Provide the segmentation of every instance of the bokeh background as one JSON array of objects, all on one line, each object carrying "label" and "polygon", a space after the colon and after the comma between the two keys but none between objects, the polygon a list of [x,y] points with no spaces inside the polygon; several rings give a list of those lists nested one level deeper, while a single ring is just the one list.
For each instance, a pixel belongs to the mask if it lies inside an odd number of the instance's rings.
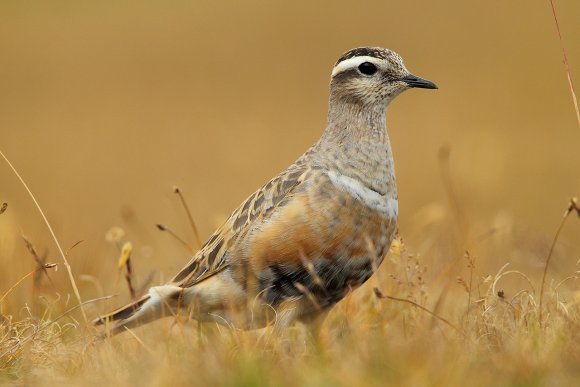
[{"label": "bokeh background", "polygon": [[[155,269],[155,284],[169,278],[187,261],[191,253],[153,225],[161,222],[192,242],[188,221],[171,186],[181,186],[204,239],[252,191],[291,163],[319,137],[325,125],[330,71],[335,60],[346,50],[361,45],[386,46],[402,54],[410,71],[438,83],[439,91],[411,90],[396,100],[389,108],[388,126],[395,153],[400,202],[400,233],[408,249],[428,266],[431,283],[443,274],[451,279],[465,248],[478,258],[478,274],[495,273],[505,262],[537,279],[569,197],[580,194],[580,131],[574,112],[552,14],[548,1],[345,1],[241,2],[205,1],[1,1],[0,6],[0,147],[31,187],[65,249],[82,240],[68,255],[84,299],[119,292],[118,304],[128,297],[117,267],[118,248],[104,239],[110,227],[121,227],[135,247],[133,262],[139,280]],[[48,251],[49,262],[60,262],[57,251],[33,203],[3,160],[0,164],[0,202],[8,202],[8,209],[0,218],[0,292],[36,267],[19,235],[26,233],[39,252]],[[580,80],[580,1],[556,1],[573,76]],[[548,279],[559,279],[578,268],[580,222],[571,219],[561,235]],[[22,286],[3,305],[15,314],[31,296],[30,287]],[[52,274],[55,289],[63,295],[69,291],[64,269]]]}]

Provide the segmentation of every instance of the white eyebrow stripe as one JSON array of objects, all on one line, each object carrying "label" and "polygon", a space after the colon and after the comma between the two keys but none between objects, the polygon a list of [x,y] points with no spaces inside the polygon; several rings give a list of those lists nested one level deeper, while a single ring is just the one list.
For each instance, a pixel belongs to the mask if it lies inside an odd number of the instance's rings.
[{"label": "white eyebrow stripe", "polygon": [[356,68],[361,64],[365,62],[371,62],[379,67],[381,60],[374,57],[366,56],[357,56],[345,60],[340,62],[339,64],[335,66],[332,72],[333,78],[337,74],[351,68]]}]

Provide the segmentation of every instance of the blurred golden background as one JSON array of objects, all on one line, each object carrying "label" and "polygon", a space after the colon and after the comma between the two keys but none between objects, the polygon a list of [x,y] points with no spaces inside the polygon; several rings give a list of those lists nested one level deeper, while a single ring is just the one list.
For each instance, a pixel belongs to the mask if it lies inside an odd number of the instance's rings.
[{"label": "blurred golden background", "polygon": [[[428,274],[431,279],[458,260],[464,247],[476,254],[482,273],[497,271],[506,261],[538,277],[568,198],[580,194],[580,130],[575,117],[552,14],[548,1],[474,2],[451,0],[432,2],[414,0],[354,2],[334,1],[303,2],[130,1],[3,1],[0,6],[0,147],[31,187],[65,249],[82,240],[68,255],[76,277],[91,275],[79,280],[83,299],[120,292],[116,305],[128,298],[117,268],[118,248],[105,240],[105,234],[113,225],[123,228],[135,248],[133,261],[139,279],[155,268],[155,283],[168,279],[189,259],[190,253],[153,225],[160,222],[192,241],[185,214],[171,188],[175,183],[183,190],[204,239],[252,191],[292,162],[318,138],[325,126],[329,76],[334,62],[345,50],[362,45],[385,46],[400,53],[411,71],[440,85],[437,91],[410,90],[389,107],[388,128],[394,148],[400,200],[400,233],[410,251],[432,267]],[[29,196],[5,163],[0,161],[0,201],[10,204],[0,219],[0,292],[36,267],[19,234],[26,234],[40,252],[49,250],[49,262],[61,262],[55,246]],[[557,1],[560,22],[574,76],[580,79],[577,69],[580,64],[580,1]],[[548,280],[575,270],[580,254],[580,222],[570,220],[559,240]],[[5,304],[15,312],[31,294],[25,285]],[[64,269],[52,275],[58,292],[68,292]],[[456,200],[450,199],[444,178],[447,167]],[[440,157],[449,150],[448,164]]]}]

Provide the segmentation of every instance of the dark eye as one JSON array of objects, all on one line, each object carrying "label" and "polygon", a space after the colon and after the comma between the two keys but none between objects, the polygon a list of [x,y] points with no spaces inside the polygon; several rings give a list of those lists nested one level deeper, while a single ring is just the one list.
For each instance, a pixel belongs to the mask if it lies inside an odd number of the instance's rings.
[{"label": "dark eye", "polygon": [[358,68],[361,73],[367,75],[372,75],[377,72],[377,67],[373,64],[369,62],[365,62],[361,64],[360,64]]}]

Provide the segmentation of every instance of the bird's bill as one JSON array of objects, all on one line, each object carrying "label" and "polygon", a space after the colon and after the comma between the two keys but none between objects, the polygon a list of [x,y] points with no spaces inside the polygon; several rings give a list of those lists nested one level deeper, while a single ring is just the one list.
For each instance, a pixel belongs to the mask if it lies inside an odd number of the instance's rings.
[{"label": "bird's bill", "polygon": [[434,89],[438,89],[437,85],[434,83],[430,81],[416,76],[411,74],[410,74],[400,79],[404,82],[411,87],[416,88]]}]

